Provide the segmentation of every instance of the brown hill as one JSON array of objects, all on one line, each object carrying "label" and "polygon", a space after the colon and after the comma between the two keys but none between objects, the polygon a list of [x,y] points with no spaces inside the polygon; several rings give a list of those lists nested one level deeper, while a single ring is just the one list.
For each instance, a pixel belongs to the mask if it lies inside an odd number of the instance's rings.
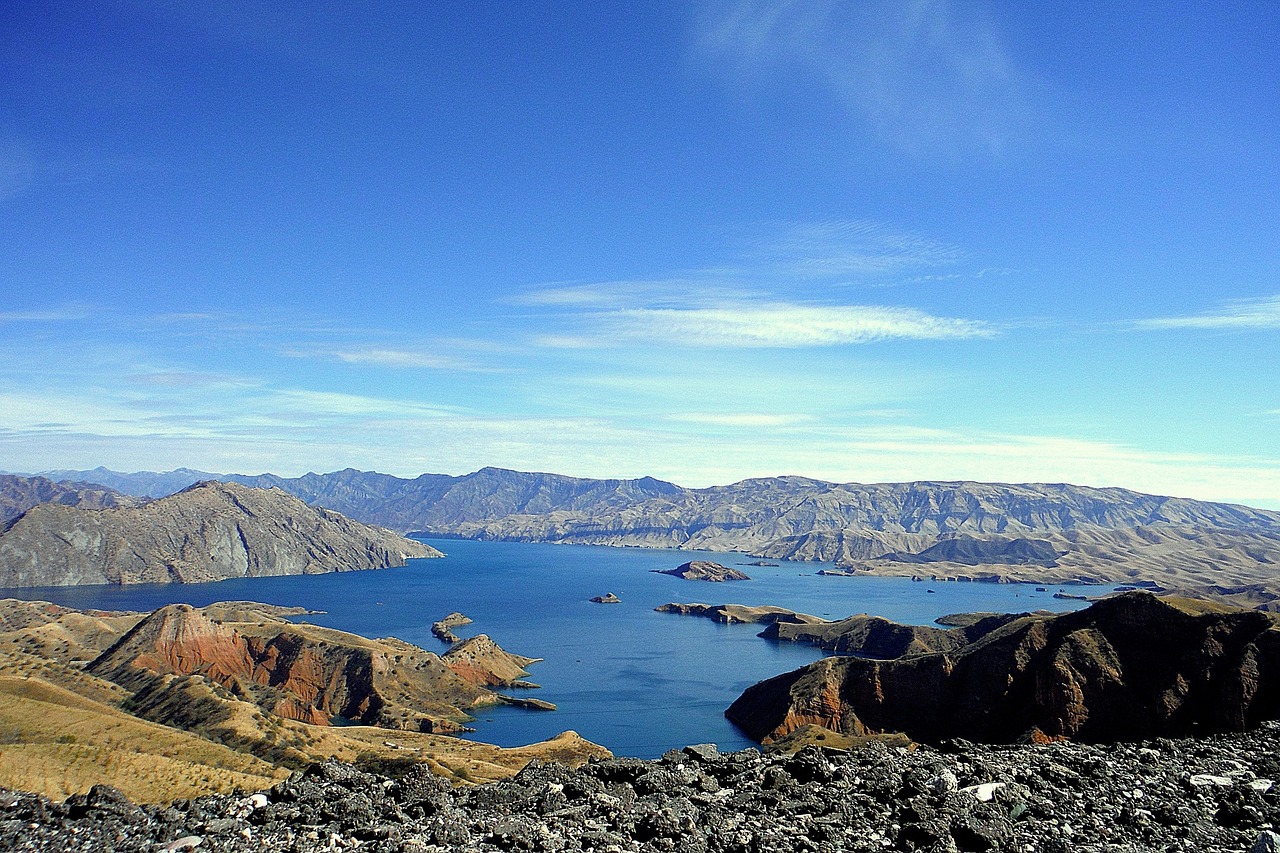
[{"label": "brown hill", "polygon": [[882,617],[860,614],[842,620],[807,622],[783,619],[774,620],[759,636],[776,640],[807,643],[840,654],[882,659],[890,659],[946,651],[956,651],[1021,616],[1017,615],[990,616],[968,626],[944,629],[931,626],[902,625]]},{"label": "brown hill", "polygon": [[1025,615],[954,651],[890,660],[832,657],[752,686],[730,706],[725,715],[753,738],[777,739],[808,723],[855,735],[900,732],[925,743],[957,738],[988,742],[1068,738],[1097,743],[1242,730],[1280,715],[1280,624],[1271,614],[1184,600],[1160,599],[1146,592],[1131,592],[1096,603],[1086,610],[1054,616]]},{"label": "brown hill", "polygon": [[533,659],[509,656],[489,640],[460,652],[452,663],[465,671],[465,677],[436,655],[394,638],[371,640],[331,629],[279,620],[219,623],[187,604],[166,605],[148,616],[87,667],[89,672],[138,691],[154,677],[198,675],[280,717],[325,726],[338,719],[392,728],[426,731],[457,731],[469,717],[466,710],[503,701],[481,685],[506,683],[511,670],[525,674],[514,662],[531,663]]},{"label": "brown hill", "polygon": [[484,633],[474,637],[460,641],[446,652],[441,659],[447,667],[467,682],[481,687],[504,686],[529,686],[523,679],[529,675],[525,668],[541,659],[521,656],[506,652]]},{"label": "brown hill", "polygon": [[47,503],[32,508],[0,531],[0,586],[9,587],[106,583],[199,582],[229,578],[318,573],[405,565],[407,557],[441,556],[435,549],[384,530],[355,522],[334,512],[309,506],[282,491],[254,489],[234,484],[207,482],[140,507],[92,510]]},{"label": "brown hill", "polygon": [[[478,695],[482,702],[505,700],[468,682],[433,655],[396,639],[370,640],[281,618],[304,610],[239,601],[219,603],[197,610],[180,605],[151,614],[79,611],[44,602],[0,599],[0,785],[40,791],[58,799],[98,783],[110,784],[145,802],[212,791],[261,786],[288,771],[328,757],[384,768],[419,762],[460,783],[511,776],[533,757],[576,764],[609,752],[569,732],[540,744],[508,749],[402,728],[454,728],[466,714],[456,703]],[[354,725],[310,725],[298,719],[321,721],[345,694],[360,706],[351,693],[369,679],[374,686],[365,703],[368,718],[385,727]],[[509,654],[486,639],[484,652],[470,660],[471,673],[486,681],[507,679],[511,665],[533,660]],[[411,704],[440,689],[421,707]],[[484,666],[495,665],[495,675],[484,676]]]}]

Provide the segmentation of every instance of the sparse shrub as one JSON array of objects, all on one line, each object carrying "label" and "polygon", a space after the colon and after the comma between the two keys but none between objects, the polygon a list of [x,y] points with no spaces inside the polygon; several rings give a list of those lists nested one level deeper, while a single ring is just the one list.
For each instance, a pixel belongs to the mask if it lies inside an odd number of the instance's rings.
[{"label": "sparse shrub", "polygon": [[356,756],[352,763],[359,769],[365,772],[372,773],[395,779],[403,778],[419,763],[415,758],[386,756],[372,751],[365,751]]}]

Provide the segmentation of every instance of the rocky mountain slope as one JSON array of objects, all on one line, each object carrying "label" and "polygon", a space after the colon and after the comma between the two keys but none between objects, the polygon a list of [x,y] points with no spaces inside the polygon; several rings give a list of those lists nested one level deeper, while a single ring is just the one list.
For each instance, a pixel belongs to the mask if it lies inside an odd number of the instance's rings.
[{"label": "rocky mountain slope", "polygon": [[508,750],[423,731],[458,729],[469,717],[467,710],[505,700],[490,687],[511,683],[533,659],[508,654],[483,634],[440,656],[395,639],[372,640],[283,618],[303,611],[247,602],[225,602],[198,609],[176,604],[148,614],[73,610],[45,602],[0,601],[0,783],[63,797],[104,781],[126,789],[132,797],[156,801],[203,792],[268,785],[289,770],[332,757],[373,766],[396,766],[419,762],[454,781],[478,781],[511,775],[530,759],[555,757],[577,762],[608,752],[570,733],[542,744]]},{"label": "rocky mountain slope", "polygon": [[501,703],[502,699],[486,687],[511,683],[534,659],[508,654],[483,635],[464,642],[442,657],[394,638],[371,640],[319,626],[263,618],[262,612],[249,610],[247,621],[219,621],[188,605],[175,603],[149,614],[87,666],[86,671],[132,690],[165,691],[176,676],[196,675],[279,717],[326,727],[336,720],[390,728],[434,732],[460,730],[470,708]]},{"label": "rocky mountain slope", "polygon": [[725,715],[754,739],[778,738],[809,724],[855,735],[900,731],[914,740],[935,743],[956,737],[994,743],[1065,738],[1097,743],[1244,730],[1280,716],[1280,620],[1270,614],[1193,601],[1158,598],[1145,592],[1131,592],[1101,601],[1084,610],[1060,615],[1023,615],[952,649],[924,655],[905,647],[906,656],[891,661],[835,656],[752,686],[730,706]]},{"label": "rocky mountain slope", "polygon": [[213,850],[248,853],[342,850],[360,853],[483,851],[683,851],[687,853],[869,853],[873,851],[1014,851],[1032,853],[1176,851],[1180,853],[1264,853],[1278,849],[1280,818],[1280,730],[1271,725],[1246,735],[1099,747],[1077,744],[992,748],[964,742],[949,744],[946,751],[871,746],[846,752],[811,748],[794,755],[761,755],[753,750],[723,755],[705,744],[671,752],[658,761],[610,758],[572,770],[556,764],[532,763],[512,779],[484,786],[455,788],[418,768],[390,780],[337,763],[320,764],[258,795],[220,795],[141,809],[106,786],[57,804],[37,796],[7,792],[0,800],[0,847],[16,850]]},{"label": "rocky mountain slope", "polygon": [[688,489],[654,479],[596,480],[486,468],[466,476],[424,475],[413,480],[351,470],[299,477],[224,475],[228,480],[274,486],[362,521],[444,537],[740,551],[772,559],[834,561],[852,573],[1049,582],[1144,580],[1168,588],[1231,597],[1255,605],[1280,604],[1280,513],[1233,505],[1149,495],[1118,488],[1095,488],[1058,484],[1003,484],[964,482],[837,484],[800,477],[759,478],[705,489]]},{"label": "rocky mountain slope", "polygon": [[93,510],[42,502],[0,528],[0,587],[44,586],[105,583],[200,582],[229,578],[315,573],[401,566],[408,557],[441,556],[436,550],[388,531],[352,521],[334,512],[310,506],[279,490],[254,489],[235,484],[206,482],[139,507]]},{"label": "rocky mountain slope", "polygon": [[0,475],[0,525],[3,525],[41,503],[53,503],[90,509],[111,508],[140,505],[143,501],[92,482],[56,482],[43,477],[25,477],[14,475]]}]

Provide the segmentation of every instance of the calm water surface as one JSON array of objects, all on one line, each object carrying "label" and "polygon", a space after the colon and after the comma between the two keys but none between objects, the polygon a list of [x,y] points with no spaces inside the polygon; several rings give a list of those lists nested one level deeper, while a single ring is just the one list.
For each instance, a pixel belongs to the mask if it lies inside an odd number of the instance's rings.
[{"label": "calm water surface", "polygon": [[[928,624],[942,614],[969,611],[1069,610],[1084,606],[1083,602],[1056,599],[1030,585],[914,582],[905,578],[848,578],[816,575],[827,563],[784,563],[776,567],[743,567],[752,581],[715,584],[651,573],[702,557],[735,567],[752,560],[742,554],[424,539],[447,554],[446,559],[412,560],[404,568],[308,576],[235,580],[199,585],[152,585],[0,590],[0,596],[48,600],[74,607],[145,610],[180,601],[200,607],[220,600],[250,600],[326,611],[304,620],[372,637],[394,636],[440,653],[447,647],[430,635],[430,624],[454,609],[475,619],[456,633],[463,637],[486,632],[508,651],[545,659],[530,668],[531,680],[543,686],[529,694],[557,704],[559,711],[543,712],[504,707],[480,711],[474,738],[506,746],[528,743],[571,729],[619,754],[649,757],[688,743],[712,742],[727,750],[754,745],[722,717],[723,710],[750,684],[818,659],[823,653],[810,647],[769,642],[755,636],[762,626],[717,624],[707,619],[655,613],[652,608],[667,602],[772,604],[833,619],[866,612],[910,624]],[[610,591],[620,596],[622,604],[596,605],[587,599]]]}]

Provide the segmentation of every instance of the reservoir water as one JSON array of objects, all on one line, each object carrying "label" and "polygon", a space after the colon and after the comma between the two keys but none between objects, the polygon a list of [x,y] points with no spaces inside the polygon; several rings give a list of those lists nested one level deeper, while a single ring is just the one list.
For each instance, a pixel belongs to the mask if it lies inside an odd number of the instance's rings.
[{"label": "reservoir water", "polygon": [[[945,613],[979,611],[1070,610],[1085,606],[1085,602],[1052,598],[1056,585],[1039,592],[1034,585],[951,582],[914,582],[907,578],[819,576],[823,563],[782,563],[775,567],[745,566],[745,555],[663,550],[423,539],[448,554],[445,559],[411,560],[406,567],[386,570],[226,581],[208,584],[70,587],[0,590],[0,596],[47,600],[77,608],[147,610],[178,601],[200,606],[223,600],[249,600],[326,611],[299,619],[372,637],[394,636],[439,653],[447,647],[430,634],[430,624],[456,609],[475,621],[455,632],[464,637],[485,632],[508,651],[545,660],[530,667],[531,679],[542,687],[528,694],[557,704],[554,712],[501,707],[478,711],[475,739],[506,746],[533,742],[570,728],[621,755],[652,757],[685,744],[711,742],[728,751],[754,745],[723,718],[723,710],[750,684],[821,658],[823,652],[808,646],[776,643],[756,637],[762,626],[718,624],[704,618],[655,613],[653,608],[667,602],[770,604],[833,619],[866,612],[909,624],[928,624]],[[744,570],[753,580],[723,583],[688,581],[652,571],[670,569],[690,559],[709,559]],[[595,604],[590,597],[615,592],[621,604]],[[1111,587],[1088,587],[1090,593],[1106,592]]]}]

